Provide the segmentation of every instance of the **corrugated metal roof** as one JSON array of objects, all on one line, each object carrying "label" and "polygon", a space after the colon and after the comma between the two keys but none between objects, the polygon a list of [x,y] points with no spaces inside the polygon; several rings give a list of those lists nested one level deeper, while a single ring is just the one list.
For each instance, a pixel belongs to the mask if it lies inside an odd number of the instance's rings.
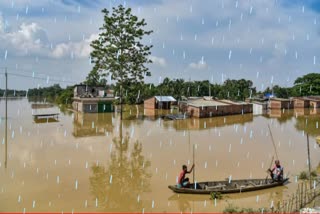
[{"label": "corrugated metal roof", "polygon": [[156,100],[162,102],[173,102],[177,100],[175,99],[171,96],[155,96]]}]

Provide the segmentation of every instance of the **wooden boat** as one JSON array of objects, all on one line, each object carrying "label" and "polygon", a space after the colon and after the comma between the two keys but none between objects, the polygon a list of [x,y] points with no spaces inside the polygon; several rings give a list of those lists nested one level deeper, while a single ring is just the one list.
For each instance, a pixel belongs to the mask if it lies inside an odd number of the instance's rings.
[{"label": "wooden boat", "polygon": [[230,180],[220,181],[212,181],[195,183],[191,183],[189,188],[181,188],[176,185],[169,185],[168,188],[177,193],[196,194],[209,194],[213,192],[218,192],[222,194],[235,193],[254,191],[271,188],[285,184],[290,178],[286,178],[281,181],[274,181],[271,179],[252,179],[234,180],[228,181]]}]

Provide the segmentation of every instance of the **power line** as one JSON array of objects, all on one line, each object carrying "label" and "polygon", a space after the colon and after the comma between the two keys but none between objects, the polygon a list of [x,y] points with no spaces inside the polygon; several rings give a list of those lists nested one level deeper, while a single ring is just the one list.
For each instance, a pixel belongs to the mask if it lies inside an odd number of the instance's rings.
[{"label": "power line", "polygon": [[[22,74],[9,72],[7,74],[9,74],[13,76],[28,78],[32,79],[36,79],[43,80],[48,82],[54,82],[67,83],[72,84],[77,84],[77,82],[73,81],[64,80],[52,78],[51,76],[43,77],[38,77],[34,75],[30,76]],[[0,74],[4,74],[6,73],[0,73]]]}]

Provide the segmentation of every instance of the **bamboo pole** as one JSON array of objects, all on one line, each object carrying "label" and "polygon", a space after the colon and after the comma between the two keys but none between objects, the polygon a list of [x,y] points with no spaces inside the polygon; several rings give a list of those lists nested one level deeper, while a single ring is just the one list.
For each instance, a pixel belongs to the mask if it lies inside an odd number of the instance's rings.
[{"label": "bamboo pole", "polygon": [[5,87],[5,168],[7,168],[7,155],[8,157],[7,152],[8,148],[7,147],[7,122],[8,118],[7,113],[7,104],[8,92],[7,87],[8,81],[7,68],[5,68],[5,80],[6,78]]},{"label": "bamboo pole", "polygon": [[299,209],[301,209],[303,206],[303,182],[300,186],[300,205]]},{"label": "bamboo pole", "polygon": [[[195,146],[193,143],[193,165],[195,162]],[[193,184],[195,181],[195,168],[193,168]]]},{"label": "bamboo pole", "polygon": [[271,130],[270,126],[269,125],[268,123],[268,127],[272,141],[274,148],[277,160],[279,160],[278,154],[277,151],[274,140]]}]

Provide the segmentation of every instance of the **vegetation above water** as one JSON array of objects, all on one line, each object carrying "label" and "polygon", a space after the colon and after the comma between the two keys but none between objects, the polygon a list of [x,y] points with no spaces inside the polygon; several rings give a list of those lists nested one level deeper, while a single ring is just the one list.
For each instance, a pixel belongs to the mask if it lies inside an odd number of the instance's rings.
[{"label": "vegetation above water", "polygon": [[[301,96],[320,95],[320,83],[320,74],[311,73],[298,78],[297,78],[293,87],[285,88],[276,85],[272,89],[268,88],[263,91],[257,91],[251,80],[239,79],[241,80],[232,80],[228,79],[222,84],[211,84],[208,80],[200,81],[185,81],[182,79],[173,79],[165,78],[162,83],[158,85],[142,83],[126,83],[123,90],[124,97],[123,102],[127,104],[132,104],[139,103],[148,98],[157,95],[169,95],[174,97],[178,100],[190,96],[212,96],[221,99],[228,99],[238,101],[244,101],[246,97],[262,96],[268,93],[272,93],[281,98],[286,98],[296,96]],[[72,100],[74,86],[68,86],[66,89],[62,89],[59,84],[54,85],[49,87],[28,89],[28,91],[16,90],[8,90],[8,96],[26,97],[24,96],[42,98],[60,104],[70,104]],[[119,95],[120,85],[116,84],[117,85],[109,85],[105,88],[110,88],[115,90],[115,95]],[[4,90],[0,90],[0,96],[4,96]],[[98,81],[96,85],[101,85]]]},{"label": "vegetation above water", "polygon": [[229,203],[225,208],[223,211],[223,213],[269,213],[272,211],[266,208],[252,209],[254,208],[241,208],[236,206]]},{"label": "vegetation above water", "polygon": [[[309,178],[309,173],[306,171],[302,171],[301,173],[300,171],[299,178],[299,179],[304,180],[310,179]],[[315,178],[317,177],[317,173],[316,170],[314,170],[310,172],[310,176],[311,178]]]}]

